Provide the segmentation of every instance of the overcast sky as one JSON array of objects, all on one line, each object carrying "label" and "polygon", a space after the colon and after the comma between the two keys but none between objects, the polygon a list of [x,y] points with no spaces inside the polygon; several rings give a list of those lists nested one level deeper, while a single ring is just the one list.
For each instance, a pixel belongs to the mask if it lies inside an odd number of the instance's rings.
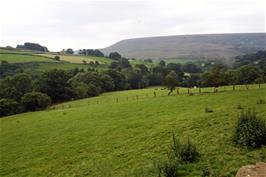
[{"label": "overcast sky", "polygon": [[265,0],[155,0],[137,1],[133,0],[123,1],[110,1],[66,0],[2,0],[0,8],[0,46],[5,46],[9,45],[14,46],[28,42],[35,42],[45,46],[50,50],[59,50],[70,47],[74,49],[87,48],[103,48],[121,40],[130,38],[156,36],[190,34],[221,33],[265,32]]}]

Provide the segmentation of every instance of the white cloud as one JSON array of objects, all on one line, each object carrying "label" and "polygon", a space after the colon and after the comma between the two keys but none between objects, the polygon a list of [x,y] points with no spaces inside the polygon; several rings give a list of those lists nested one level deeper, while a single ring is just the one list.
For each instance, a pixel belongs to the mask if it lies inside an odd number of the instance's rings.
[{"label": "white cloud", "polygon": [[59,50],[63,48],[71,47],[75,49],[82,48],[101,48],[123,39],[128,38],[151,36],[173,35],[184,34],[211,33],[257,32],[265,32],[265,0],[170,0],[140,1],[131,0],[123,1],[113,1],[109,0],[101,1],[73,0],[9,0],[2,2],[0,9],[0,46],[10,45],[15,46],[27,41],[32,42],[37,42],[48,47],[50,50]]}]

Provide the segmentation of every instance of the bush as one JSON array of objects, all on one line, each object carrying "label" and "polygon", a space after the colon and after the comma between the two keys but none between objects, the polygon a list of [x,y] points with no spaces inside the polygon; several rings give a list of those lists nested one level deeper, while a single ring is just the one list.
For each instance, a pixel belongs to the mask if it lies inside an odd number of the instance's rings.
[{"label": "bush", "polygon": [[188,139],[186,143],[182,144],[180,142],[173,134],[173,143],[171,147],[171,150],[175,157],[182,163],[190,163],[196,161],[199,156],[199,154],[196,147],[188,137]]},{"label": "bush", "polygon": [[16,113],[18,112],[17,107],[18,107],[18,103],[14,100],[10,99],[0,99],[0,117],[5,116],[11,115]]},{"label": "bush", "polygon": [[59,61],[60,61],[60,57],[59,56],[55,56],[54,59],[54,60]]},{"label": "bush", "polygon": [[242,112],[238,118],[238,120],[235,129],[234,138],[233,138],[236,143],[243,146],[250,147],[259,147],[262,145],[266,145],[266,123],[262,119],[258,118],[256,114],[254,108],[251,112],[251,108],[246,111],[242,111]]},{"label": "bush", "polygon": [[41,110],[47,108],[51,103],[51,98],[47,95],[43,93],[39,92],[29,92],[31,93],[26,93],[22,98],[22,104],[26,112],[27,111],[32,111]]}]

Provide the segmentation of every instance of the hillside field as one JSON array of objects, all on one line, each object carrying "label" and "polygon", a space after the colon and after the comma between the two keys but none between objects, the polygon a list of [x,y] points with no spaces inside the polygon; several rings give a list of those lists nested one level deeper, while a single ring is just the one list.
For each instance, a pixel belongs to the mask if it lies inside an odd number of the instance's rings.
[{"label": "hillside field", "polygon": [[[113,61],[112,60],[104,57],[86,56],[69,55],[59,55],[57,56],[60,56],[60,60],[65,61],[72,63],[84,64],[83,63],[83,61],[86,61],[88,63],[91,61],[96,62],[94,61],[98,61],[101,64],[109,64]],[[52,58],[54,58],[56,55],[52,54],[37,54],[40,56],[44,56]]]},{"label": "hillside field", "polygon": [[50,58],[43,56],[38,56],[30,54],[16,53],[0,53],[0,62],[3,61],[7,61],[9,63],[20,63],[37,62],[55,62],[55,60],[53,60]]},{"label": "hillside field", "polygon": [[[237,86],[236,91],[232,91],[232,86],[221,87],[219,93],[212,93],[212,88],[202,89],[203,94],[198,94],[198,89],[191,89],[194,95],[187,95],[187,89],[181,88],[179,95],[166,96],[167,90],[160,88],[154,88],[106,93],[96,97],[58,104],[45,111],[32,112],[6,117],[0,119],[1,130],[0,134],[1,154],[0,176],[18,177],[27,176],[33,177],[40,176],[90,176],[99,177],[114,176],[118,177],[133,176],[156,176],[153,165],[156,160],[164,158],[171,141],[172,132],[176,134],[183,141],[189,136],[197,146],[201,155],[200,160],[195,163],[182,166],[183,176],[200,176],[202,172],[202,165],[208,161],[214,173],[220,176],[234,176],[238,168],[244,165],[254,163],[262,159],[262,153],[266,151],[266,148],[250,150],[234,145],[231,140],[234,126],[241,110],[236,108],[240,104],[244,109],[255,108],[258,115],[266,120],[266,110],[265,104],[257,104],[257,99],[265,99],[266,83],[259,88],[257,84],[250,86],[248,90],[243,86]],[[204,111],[206,106],[214,110],[212,114]]]}]

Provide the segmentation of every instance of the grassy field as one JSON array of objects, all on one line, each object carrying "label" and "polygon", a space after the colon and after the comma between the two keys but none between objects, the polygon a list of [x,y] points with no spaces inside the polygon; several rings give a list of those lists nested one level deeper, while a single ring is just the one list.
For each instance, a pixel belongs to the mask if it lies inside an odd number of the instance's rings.
[{"label": "grassy field", "polygon": [[0,53],[11,53],[26,54],[41,53],[41,52],[29,50],[21,49],[12,48],[10,49],[2,47],[0,47]]},{"label": "grassy field", "polygon": [[17,63],[34,62],[55,62],[55,60],[53,60],[50,58],[42,56],[38,56],[30,54],[16,53],[0,53],[0,62],[3,61],[7,61],[9,63]]},{"label": "grassy field", "polygon": [[[88,63],[91,61],[96,62],[94,61],[98,61],[101,64],[109,64],[113,61],[109,59],[104,57],[87,56],[83,56],[69,55],[58,55],[60,56],[60,60],[65,61],[72,63],[77,63],[82,64],[84,60],[85,61]],[[51,54],[37,54],[40,56],[44,56],[52,58],[53,58],[57,55]]]},{"label": "grassy field", "polygon": [[189,59],[173,58],[168,58],[170,59],[165,59],[163,60],[167,63],[178,63],[183,64],[187,62],[195,62],[206,61],[206,58],[205,60],[201,60]]},{"label": "grassy field", "polygon": [[[237,109],[237,105],[241,104],[243,108],[255,107],[260,117],[266,118],[265,104],[257,105],[257,99],[265,99],[266,86],[264,83],[259,90],[258,85],[250,86],[248,91],[244,86],[236,86],[237,91],[232,91],[232,87],[221,88],[219,93],[204,93],[187,96],[187,89],[180,89],[180,95],[166,96],[167,91],[160,88],[154,88],[106,93],[98,97],[69,102],[53,106],[48,111],[32,112],[7,117],[0,119],[1,131],[0,137],[1,147],[1,157],[0,176],[20,177],[25,176],[95,176],[114,176],[118,177],[133,176],[155,176],[153,164],[155,160],[165,157],[171,141],[172,132],[177,134],[181,140],[191,137],[201,153],[201,157],[199,161],[193,164],[185,165],[182,169],[184,176],[200,176],[202,165],[208,161],[214,172],[220,176],[234,176],[238,168],[244,165],[261,160],[261,154],[264,149],[246,150],[235,145],[230,141],[238,114],[241,110]],[[212,108],[214,113],[204,113],[205,106]],[[212,92],[212,88],[202,89],[202,92]],[[191,89],[195,94],[199,89]]]},{"label": "grassy field", "polygon": [[[33,68],[32,68],[28,70],[31,71],[35,69],[38,71],[45,71],[55,69],[59,69],[68,70],[76,68],[82,69],[82,68],[86,70],[87,69],[91,67],[88,65],[73,63],[63,62],[51,63],[45,62],[41,62],[43,63],[36,63],[36,65],[32,65]],[[96,68],[100,70],[102,68],[100,67]],[[27,69],[27,67],[24,68]],[[33,67],[36,66],[35,68]]]}]

